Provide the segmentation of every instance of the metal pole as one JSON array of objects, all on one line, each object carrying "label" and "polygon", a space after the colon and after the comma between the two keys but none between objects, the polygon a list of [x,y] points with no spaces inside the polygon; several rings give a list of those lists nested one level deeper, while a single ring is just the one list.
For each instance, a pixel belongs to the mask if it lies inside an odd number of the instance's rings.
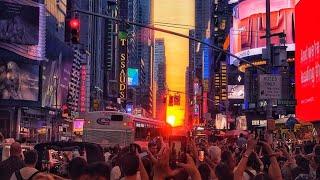
[{"label": "metal pole", "polygon": [[252,66],[253,67],[258,69],[265,73],[267,73],[267,71],[263,68],[260,67],[256,65],[251,62],[237,56],[217,46],[205,42],[190,36],[179,33],[172,31],[160,28],[155,27],[153,26],[147,25],[140,23],[133,22],[126,20],[104,15],[103,14],[95,13],[88,11],[81,10],[77,9],[72,11],[85,14],[99,17],[112,20],[117,22],[124,23],[132,25],[149,29],[165,33],[170,34],[181,37],[186,38],[193,41],[198,42],[207,46],[211,48],[220,52],[222,52],[227,55],[239,60],[239,61],[244,62]]},{"label": "metal pole", "polygon": [[[267,61],[267,72],[270,73],[271,73],[272,66],[272,62],[271,39],[271,30],[270,26],[271,22],[270,14],[271,16],[270,7],[270,0],[266,0],[266,45],[268,56],[267,56],[269,61]],[[266,116],[267,120],[272,119],[273,119],[272,112],[272,101],[270,98],[267,102]]]}]

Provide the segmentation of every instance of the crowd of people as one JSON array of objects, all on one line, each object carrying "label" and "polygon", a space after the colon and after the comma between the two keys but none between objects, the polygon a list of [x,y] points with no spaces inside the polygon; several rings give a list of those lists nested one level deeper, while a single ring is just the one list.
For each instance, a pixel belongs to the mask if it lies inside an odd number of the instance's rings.
[{"label": "crowd of people", "polygon": [[305,144],[288,144],[285,140],[262,138],[250,133],[246,138],[243,134],[236,141],[218,140],[196,142],[190,137],[185,148],[178,155],[174,153],[173,147],[160,137],[155,138],[151,140],[146,148],[142,148],[137,144],[132,144],[129,146],[121,148],[117,146],[110,148],[104,148],[105,161],[100,162],[88,163],[85,156],[74,156],[68,163],[66,167],[67,173],[66,177],[61,177],[49,173],[43,172],[35,166],[38,159],[38,152],[35,150],[29,150],[22,153],[21,145],[17,142],[11,144],[10,149],[10,157],[0,163],[0,180],[43,179],[56,179],[89,180],[93,179],[104,180],[123,180],[174,179],[211,180],[215,179],[220,180],[265,180],[307,180],[320,179],[320,145],[314,142],[310,142]]}]

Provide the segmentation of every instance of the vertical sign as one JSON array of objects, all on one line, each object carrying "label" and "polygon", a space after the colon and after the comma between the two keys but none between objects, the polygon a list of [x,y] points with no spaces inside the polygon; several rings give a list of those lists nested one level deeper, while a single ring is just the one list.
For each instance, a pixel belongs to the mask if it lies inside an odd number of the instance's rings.
[{"label": "vertical sign", "polygon": [[119,34],[119,59],[120,57],[119,64],[119,97],[123,103],[126,100],[127,96],[127,78],[128,80],[127,73],[127,62],[128,58],[127,49],[127,33],[122,31],[120,31]]},{"label": "vertical sign", "polygon": [[81,76],[80,92],[80,112],[85,112],[86,110],[86,65],[81,65],[80,78]]}]

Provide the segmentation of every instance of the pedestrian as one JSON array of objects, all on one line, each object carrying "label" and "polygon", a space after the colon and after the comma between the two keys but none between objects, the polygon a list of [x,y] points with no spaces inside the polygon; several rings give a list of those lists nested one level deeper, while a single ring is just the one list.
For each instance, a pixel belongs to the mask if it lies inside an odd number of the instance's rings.
[{"label": "pedestrian", "polygon": [[0,162],[0,179],[3,180],[9,180],[12,174],[25,166],[23,161],[22,158],[22,151],[20,143],[15,142],[11,144],[10,149],[10,157],[4,161]]},{"label": "pedestrian", "polygon": [[35,167],[36,164],[38,159],[38,154],[36,150],[29,150],[25,152],[24,156],[25,160],[24,158],[25,167],[13,173],[10,179],[11,180],[22,180],[31,179],[40,172]]},{"label": "pedestrian", "polygon": [[83,174],[88,164],[87,163],[84,159],[80,157],[75,157],[77,158],[73,158],[68,165],[67,169],[68,171],[69,178],[71,178],[71,180],[78,180],[80,178],[81,174]]}]

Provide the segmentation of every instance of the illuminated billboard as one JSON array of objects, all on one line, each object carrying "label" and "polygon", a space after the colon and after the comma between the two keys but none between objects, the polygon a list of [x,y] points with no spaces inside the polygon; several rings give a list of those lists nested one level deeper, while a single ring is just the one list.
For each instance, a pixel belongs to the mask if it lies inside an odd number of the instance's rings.
[{"label": "illuminated billboard", "polygon": [[228,85],[228,99],[244,99],[244,85]]},{"label": "illuminated billboard", "polygon": [[296,98],[297,102],[296,111],[296,116],[298,120],[305,121],[320,121],[320,113],[319,109],[320,105],[320,47],[320,34],[318,28],[315,27],[311,28],[310,25],[312,25],[320,19],[320,14],[316,13],[320,5],[320,1],[301,0],[296,7],[296,51],[295,56],[296,60],[295,65]]},{"label": "illuminated billboard", "polygon": [[39,78],[40,74],[40,68],[39,63],[35,62],[31,60],[22,60],[22,57],[14,54],[5,50],[0,50],[1,55],[0,60],[0,99],[3,100],[9,100],[9,101],[13,100],[34,101],[39,101],[39,92],[40,82]]},{"label": "illuminated billboard", "polygon": [[128,68],[128,85],[131,86],[138,86],[139,84],[139,70],[134,68]]},{"label": "illuminated billboard", "polygon": [[[262,54],[262,48],[266,46],[266,39],[261,38],[261,36],[264,36],[266,31],[265,6],[265,1],[257,0],[247,0],[239,3],[234,9],[233,24],[233,28],[230,29],[230,52],[242,58]],[[297,0],[271,0],[271,34],[279,33],[284,32],[286,35],[287,51],[295,51],[294,40],[294,8]],[[280,43],[279,37],[276,36],[271,38],[271,43],[274,44],[279,45]],[[230,59],[230,64],[234,63],[235,60],[232,56]]]}]

